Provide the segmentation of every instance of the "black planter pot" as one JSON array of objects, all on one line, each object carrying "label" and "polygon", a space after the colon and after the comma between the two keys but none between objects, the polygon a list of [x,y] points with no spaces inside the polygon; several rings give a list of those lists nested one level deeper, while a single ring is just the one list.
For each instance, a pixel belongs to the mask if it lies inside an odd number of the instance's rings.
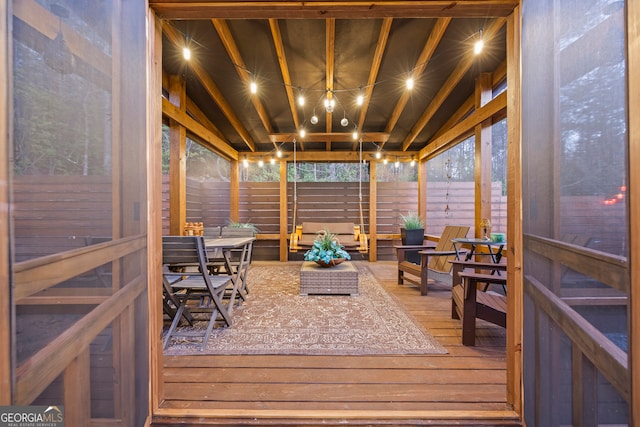
[{"label": "black planter pot", "polygon": [[[422,245],[424,240],[424,229],[409,229],[401,228],[401,233],[402,245]],[[406,260],[416,264],[420,264],[421,257],[417,250],[415,251],[407,251],[405,258]]]}]

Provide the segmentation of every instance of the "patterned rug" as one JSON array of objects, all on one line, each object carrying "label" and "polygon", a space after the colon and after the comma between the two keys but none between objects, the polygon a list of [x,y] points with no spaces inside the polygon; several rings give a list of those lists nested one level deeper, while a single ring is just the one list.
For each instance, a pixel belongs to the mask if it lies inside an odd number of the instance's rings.
[{"label": "patterned rug", "polygon": [[[291,262],[276,266],[252,265],[248,274],[249,296],[241,306],[235,307],[232,315],[233,323],[231,327],[215,327],[204,351],[200,351],[200,341],[173,341],[165,351],[165,355],[208,354],[273,354],[328,355],[413,354],[444,354],[448,352],[402,308],[395,298],[381,287],[364,263],[356,263],[359,273],[359,296],[315,295],[303,296],[299,295],[299,278],[300,262]],[[195,327],[205,328],[206,322],[196,322]],[[187,331],[192,327],[186,326],[179,329]]]}]

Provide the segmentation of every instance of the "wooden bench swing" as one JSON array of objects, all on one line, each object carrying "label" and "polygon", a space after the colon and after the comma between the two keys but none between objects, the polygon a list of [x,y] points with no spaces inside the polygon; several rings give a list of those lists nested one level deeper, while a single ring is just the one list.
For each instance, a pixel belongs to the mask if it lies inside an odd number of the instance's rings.
[{"label": "wooden bench swing", "polygon": [[[293,162],[294,164],[294,190],[293,219],[292,223],[294,228],[289,237],[289,252],[307,251],[311,248],[318,235],[327,232],[335,235],[338,241],[344,248],[347,252],[357,251],[363,254],[368,253],[368,238],[364,231],[364,224],[362,204],[362,175],[360,172],[359,191],[359,203],[360,225],[350,222],[302,222],[299,226],[297,223],[297,174],[296,141],[294,140]],[[360,141],[360,165],[362,165],[362,141]]]}]

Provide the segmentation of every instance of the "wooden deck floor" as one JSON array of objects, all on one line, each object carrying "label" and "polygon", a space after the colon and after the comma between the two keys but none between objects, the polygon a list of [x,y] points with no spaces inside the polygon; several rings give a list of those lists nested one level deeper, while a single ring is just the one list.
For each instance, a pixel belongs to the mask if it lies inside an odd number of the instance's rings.
[{"label": "wooden deck floor", "polygon": [[361,356],[258,356],[195,356],[165,357],[164,384],[165,398],[160,407],[161,415],[154,417],[153,426],[175,425],[186,420],[195,425],[230,425],[253,424],[295,425],[394,424],[421,425],[521,425],[506,403],[505,329],[480,321],[476,348],[462,346],[459,320],[451,319],[451,292],[443,288],[432,287],[428,296],[421,296],[416,287],[396,285],[396,262],[379,262],[368,264],[380,283],[398,298],[408,311],[426,327],[450,353],[443,355]]}]

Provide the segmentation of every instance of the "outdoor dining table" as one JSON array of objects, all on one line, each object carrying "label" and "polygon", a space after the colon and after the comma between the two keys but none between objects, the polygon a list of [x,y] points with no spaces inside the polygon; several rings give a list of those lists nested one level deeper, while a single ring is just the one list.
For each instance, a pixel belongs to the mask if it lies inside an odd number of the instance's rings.
[{"label": "outdoor dining table", "polygon": [[[236,297],[243,301],[246,300],[246,295],[248,290],[246,280],[250,259],[247,252],[250,251],[255,237],[222,237],[220,238],[211,238],[205,239],[205,246],[209,257],[214,258],[219,258],[222,254],[226,270],[230,273],[233,286],[230,298],[229,314],[231,314]],[[240,250],[241,254],[239,262],[236,269],[232,264],[231,255],[233,250]]]},{"label": "outdoor dining table", "polygon": [[491,240],[478,238],[454,238],[452,240],[456,254],[456,259],[460,259],[462,245],[468,245],[472,248],[466,254],[465,260],[471,260],[478,246],[487,246],[489,255],[494,263],[500,263],[502,256],[502,251],[507,244],[506,241],[496,242]]}]

